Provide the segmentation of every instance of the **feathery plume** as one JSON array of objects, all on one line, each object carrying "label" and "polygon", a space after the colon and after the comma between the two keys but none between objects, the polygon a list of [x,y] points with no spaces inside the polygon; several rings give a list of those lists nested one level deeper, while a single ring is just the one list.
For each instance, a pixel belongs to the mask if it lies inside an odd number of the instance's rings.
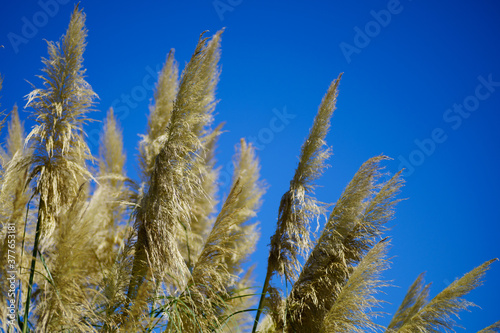
[{"label": "feathery plume", "polygon": [[387,332],[395,332],[416,314],[428,301],[429,294],[430,284],[424,285],[424,273],[421,273],[414,282],[409,289],[403,301],[396,312],[387,328]]},{"label": "feathery plume", "polygon": [[[20,122],[16,107],[14,107],[8,127],[7,140],[7,150],[4,155],[2,168],[4,172],[0,179],[0,221],[2,225],[0,232],[0,275],[7,277],[26,263],[21,256],[21,246],[23,239],[22,235],[26,210],[25,208],[29,200],[31,193],[25,186],[28,174],[26,169],[20,169],[16,168],[17,162],[29,154],[29,149],[24,149],[24,130],[23,123]],[[8,292],[10,288],[10,282],[6,279],[0,280],[0,316],[5,319],[9,313],[8,302]],[[7,322],[1,324],[6,332],[7,330]],[[14,262],[17,267],[10,265]]]},{"label": "feathery plume", "polygon": [[255,155],[255,149],[251,144],[247,144],[242,138],[234,160],[235,168],[233,178],[233,186],[239,180],[242,190],[236,201],[235,206],[238,211],[232,232],[233,237],[237,239],[234,245],[235,251],[233,256],[226,258],[226,263],[231,274],[241,274],[243,270],[242,266],[248,259],[250,255],[254,252],[256,243],[259,237],[258,222],[248,223],[257,213],[262,203],[262,197],[265,192],[265,186],[264,182],[260,180],[260,167],[258,158]]},{"label": "feathery plume", "polygon": [[480,333],[491,333],[500,332],[500,321],[497,322],[491,325],[486,328],[479,331],[477,332]]},{"label": "feathery plume", "polygon": [[[298,167],[290,184],[290,188],[282,197],[279,208],[276,233],[271,237],[270,251],[266,276],[252,332],[256,330],[267,290],[273,275],[277,274],[290,282],[294,281],[301,269],[300,256],[306,256],[311,248],[309,225],[312,219],[316,218],[324,213],[324,209],[314,197],[315,180],[320,177],[324,168],[326,159],[331,155],[330,149],[326,147],[325,138],[329,129],[331,117],[335,109],[336,98],[338,93],[337,89],[342,73],[330,85],[326,94],[323,98],[308,137],[302,146]],[[273,297],[279,297],[275,293]]]},{"label": "feathery plume", "polygon": [[250,308],[255,302],[255,298],[251,295],[251,289],[254,286],[252,276],[253,269],[249,269],[241,278],[237,279],[243,272],[243,268],[249,257],[254,251],[259,237],[258,222],[248,223],[255,216],[262,203],[262,197],[265,192],[265,186],[264,182],[260,180],[260,168],[259,161],[255,154],[255,149],[251,144],[247,144],[245,140],[241,138],[234,160],[235,169],[233,176],[233,185],[238,180],[243,188],[235,204],[235,209],[239,211],[235,217],[235,221],[231,235],[235,240],[233,245],[234,253],[224,258],[229,272],[238,280],[228,285],[227,290],[230,296],[226,302],[228,306],[225,314],[229,319],[225,327],[226,331],[250,329],[253,321],[252,316],[245,310]]},{"label": "feathery plume", "polygon": [[103,127],[103,131],[101,137],[101,143],[99,149],[100,156],[99,163],[99,176],[119,191],[123,184],[124,172],[124,168],[126,157],[123,147],[123,134],[115,117],[113,108],[110,108],[107,114],[106,120]]},{"label": "feathery plume", "polygon": [[34,152],[19,163],[20,167],[32,167],[30,179],[37,179],[36,192],[39,196],[38,214],[28,288],[25,305],[23,333],[27,332],[32,288],[41,233],[43,241],[48,238],[56,227],[56,222],[66,211],[77,195],[81,180],[91,176],[85,165],[85,160],[91,158],[89,149],[83,138],[82,126],[87,121],[86,114],[90,109],[96,96],[89,84],[84,80],[83,55],[86,44],[87,31],[85,27],[85,14],[75,5],[67,31],[60,42],[48,42],[49,59],[43,59],[45,76],[40,76],[44,83],[44,89],[34,89],[28,96],[27,106],[33,108],[37,124],[25,140],[33,146]]},{"label": "feathery plume", "polygon": [[299,277],[295,283],[287,300],[288,311],[286,320],[293,325],[320,329],[320,320],[313,323],[307,320],[314,318],[322,318],[331,308],[349,277],[352,269],[362,258],[367,251],[374,245],[376,237],[381,235],[383,225],[389,221],[392,217],[395,204],[400,201],[395,199],[402,184],[399,172],[385,183],[377,184],[381,174],[380,162],[388,158],[384,156],[378,156],[370,159],[362,165],[344,191],[334,207],[318,241],[310,256],[309,256]]},{"label": "feathery plume", "polygon": [[482,279],[491,264],[498,259],[492,259],[475,268],[461,278],[456,280],[432,299],[402,325],[397,331],[402,333],[419,332],[440,332],[442,329],[454,332],[457,325],[453,317],[458,315],[459,311],[466,310],[475,304],[464,299],[465,295],[482,284]]},{"label": "feathery plume", "polygon": [[91,176],[82,161],[91,158],[89,149],[83,138],[82,126],[89,120],[86,115],[90,110],[96,95],[84,78],[83,55],[86,45],[87,30],[85,26],[85,14],[76,6],[72,14],[69,26],[66,33],[60,42],[48,42],[48,48],[49,58],[41,60],[45,66],[43,70],[45,76],[41,76],[45,87],[41,89],[34,89],[28,96],[27,107],[31,107],[34,111],[38,125],[34,127],[27,137],[27,141],[33,144],[34,151],[31,158],[27,159],[24,163],[32,166],[31,178],[37,178],[37,191],[44,202],[43,209],[43,222],[41,228],[45,235],[49,235],[55,227],[56,216],[67,208],[76,195],[80,185],[79,181],[80,177],[87,178]]},{"label": "feathery plume", "polygon": [[143,136],[139,145],[140,157],[140,164],[143,178],[146,182],[151,175],[154,165],[155,158],[159,153],[164,144],[166,129],[169,123],[173,110],[175,98],[178,90],[178,65],[174,57],[174,50],[172,49],[167,56],[166,62],[159,74],[158,82],[154,94],[154,98],[155,104],[150,107],[150,113],[148,119],[148,129],[147,134]]},{"label": "feathery plume", "polygon": [[203,328],[201,331],[207,330],[213,325],[218,326],[219,323],[218,312],[228,307],[224,300],[228,298],[227,287],[233,279],[232,274],[228,271],[227,266],[224,260],[227,256],[234,253],[233,243],[237,240],[232,231],[234,225],[237,220],[240,209],[236,207],[242,188],[240,181],[238,179],[232,188],[218,216],[193,269],[192,274],[192,284],[189,288],[189,301],[191,304],[191,312],[195,314],[197,319],[195,324],[190,320],[183,320],[183,328],[188,331],[194,330],[195,326],[199,325]]},{"label": "feathery plume", "polygon": [[23,150],[25,137],[24,128],[24,124],[20,121],[17,104],[16,106],[15,104],[11,113],[11,121],[9,122],[8,129],[7,147],[7,152],[9,159],[13,158],[16,152]]},{"label": "feathery plume", "polygon": [[[30,153],[30,149],[24,146],[25,135],[24,134],[24,124],[20,121],[16,106],[15,105],[12,111],[10,120],[8,124],[8,132],[6,150],[3,154],[3,158],[2,171],[4,172],[1,179],[1,184],[0,201],[2,204],[1,209],[7,211],[2,214],[9,216],[12,211],[12,206],[14,202],[13,197],[19,195],[23,195],[27,178],[27,168],[19,168],[19,164],[22,159],[29,157]],[[27,203],[27,198],[24,202]]]},{"label": "feathery plume", "polygon": [[166,271],[176,283],[184,284],[189,273],[188,269],[178,248],[176,236],[182,233],[183,229],[189,229],[189,224],[192,214],[192,205],[197,196],[204,195],[199,174],[201,163],[200,151],[205,127],[211,125],[215,103],[215,88],[219,77],[218,64],[220,56],[220,36],[223,31],[218,31],[209,42],[206,38],[201,38],[190,61],[183,72],[179,89],[166,134],[165,143],[156,158],[148,188],[142,200],[136,215],[136,228],[138,235],[136,250],[135,278],[131,285],[130,297],[133,297],[147,269],[146,263],[150,262],[156,276],[164,276]]},{"label": "feathery plume", "polygon": [[[344,285],[335,302],[326,315],[322,323],[321,332],[346,332],[359,333],[378,330],[379,326],[373,322],[372,318],[378,315],[372,309],[380,306],[381,301],[375,298],[374,294],[378,293],[380,288],[388,286],[387,282],[380,280],[380,276],[383,270],[388,269],[388,260],[386,259],[388,243],[386,240],[382,240],[372,248],[354,269],[345,285]],[[321,316],[315,316],[314,320],[321,320]],[[309,327],[310,332],[314,332],[313,328]]]},{"label": "feathery plume", "polygon": [[277,229],[271,240],[271,246],[268,265],[268,270],[286,278],[290,282],[294,281],[301,267],[298,256],[307,254],[311,247],[311,243],[309,235],[309,224],[311,220],[324,212],[322,208],[313,196],[315,186],[314,181],[320,177],[325,166],[325,161],[331,154],[330,148],[325,148],[325,138],[330,126],[330,120],[335,108],[337,89],[341,75],[333,81],[322,101],[308,137],[302,146],[300,160],[294,176],[290,184],[290,190],[283,195],[280,203]]},{"label": "feathery plume", "polygon": [[100,224],[99,232],[96,236],[97,254],[100,259],[103,263],[111,264],[115,261],[118,250],[123,247],[123,243],[125,232],[125,228],[124,224],[120,223],[125,210],[124,203],[130,201],[131,193],[125,186],[126,179],[124,168],[126,157],[123,147],[123,136],[117,120],[114,115],[113,109],[111,107],[108,112],[102,131],[99,150],[100,155],[99,160],[99,186],[94,192],[90,201],[88,210],[94,212],[95,223]]}]

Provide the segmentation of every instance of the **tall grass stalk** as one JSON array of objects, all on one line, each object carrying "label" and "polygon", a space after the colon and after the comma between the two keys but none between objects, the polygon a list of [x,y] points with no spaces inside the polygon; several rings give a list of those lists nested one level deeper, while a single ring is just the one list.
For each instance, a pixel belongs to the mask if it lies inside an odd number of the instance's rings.
[{"label": "tall grass stalk", "polygon": [[26,298],[24,313],[24,318],[23,325],[22,329],[24,333],[28,332],[30,305],[31,298],[33,287],[33,281],[35,273],[37,255],[41,230],[42,212],[42,208],[44,205],[43,199],[40,199],[39,204],[39,208],[37,221],[35,235],[35,239],[33,247],[32,259],[31,262],[29,279]]}]

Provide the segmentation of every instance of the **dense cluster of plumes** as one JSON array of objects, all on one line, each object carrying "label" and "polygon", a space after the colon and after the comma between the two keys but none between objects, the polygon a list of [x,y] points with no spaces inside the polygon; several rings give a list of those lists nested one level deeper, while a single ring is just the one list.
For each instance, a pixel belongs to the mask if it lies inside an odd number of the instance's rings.
[{"label": "dense cluster of plumes", "polygon": [[[256,218],[267,185],[260,178],[260,166],[254,147],[242,138],[234,155],[234,172],[229,195],[219,198],[219,171],[215,160],[217,141],[222,132],[222,124],[214,127],[215,92],[219,77],[221,30],[209,38],[201,35],[192,57],[180,75],[173,49],[169,53],[158,80],[148,120],[148,127],[139,144],[140,181],[126,176],[122,129],[110,108],[103,123],[99,156],[94,159],[86,143],[84,128],[97,96],[85,79],[83,56],[86,45],[85,14],[76,6],[68,28],[59,42],[48,42],[48,58],[43,60],[43,88],[35,88],[27,97],[26,109],[31,111],[36,124],[27,136],[15,106],[10,115],[1,114],[0,129],[8,122],[6,139],[0,150],[0,275],[0,312],[2,332],[319,332],[363,332],[381,329],[373,320],[382,302],[376,296],[387,283],[380,274],[389,266],[387,254],[390,240],[382,235],[392,217],[402,183],[401,172],[389,177],[381,171],[385,156],[376,156],[363,163],[334,206],[316,200],[315,187],[332,152],[325,140],[335,107],[341,75],[331,83],[300,153],[300,159],[288,191],[283,195],[279,208],[276,231],[272,237],[266,277],[261,294],[256,290],[250,258],[260,237]],[[457,325],[453,316],[473,305],[462,297],[479,285],[492,260],[476,268],[429,300],[429,287],[419,275],[385,332],[435,332],[452,329]],[[15,255],[17,283],[14,320],[2,320],[9,315],[7,268],[11,246],[16,248]],[[325,222],[320,237],[315,237],[310,229],[312,221],[322,222],[324,216]],[[500,331],[498,322],[480,332]]]}]

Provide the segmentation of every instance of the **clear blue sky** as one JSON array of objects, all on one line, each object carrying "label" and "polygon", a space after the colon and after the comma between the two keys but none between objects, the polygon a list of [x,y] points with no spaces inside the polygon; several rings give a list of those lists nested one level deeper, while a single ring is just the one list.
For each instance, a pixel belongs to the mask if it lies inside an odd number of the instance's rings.
[{"label": "clear blue sky", "polygon": [[[288,186],[296,166],[300,147],[308,131],[320,101],[329,84],[340,72],[344,72],[337,107],[328,141],[335,151],[317,192],[319,200],[333,203],[362,162],[383,152],[395,159],[385,164],[391,173],[406,166],[407,184],[401,196],[409,199],[400,204],[389,235],[393,237],[392,268],[384,275],[402,288],[386,288],[387,311],[393,313],[410,284],[420,272],[427,271],[427,282],[433,282],[431,294],[435,294],[456,278],[488,259],[500,256],[498,204],[499,200],[500,94],[500,3],[494,0],[468,1],[390,0],[362,1],[283,1],[241,0],[171,1],[161,0],[112,2],[83,0],[81,4],[87,15],[89,34],[85,62],[89,82],[100,97],[94,118],[101,120],[110,106],[114,105],[123,127],[128,158],[127,173],[136,178],[137,134],[144,133],[153,83],[169,49],[174,48],[181,67],[188,60],[202,31],[213,33],[225,26],[222,47],[222,73],[218,91],[217,122],[226,121],[226,133],[220,139],[218,160],[223,172],[229,172],[228,162],[240,137],[253,138],[260,148],[262,175],[270,186],[260,213],[262,236],[253,259],[257,264],[257,282],[263,282],[269,238],[274,232],[279,200]],[[0,7],[0,70],[5,79],[1,101],[2,109],[11,109],[14,103],[24,107],[31,86],[25,80],[40,85],[41,56],[47,56],[45,40],[57,40],[66,29],[74,3],[61,0],[48,8],[43,1],[4,1]],[[476,331],[500,319],[497,302],[500,297],[500,263],[495,263],[487,275],[485,284],[468,297],[483,308],[461,314],[461,323],[471,331]],[[87,128],[93,152],[97,153],[96,136],[101,124],[95,123]],[[285,122],[272,120],[285,113],[289,115]],[[34,124],[29,119],[26,124],[28,129]]]}]

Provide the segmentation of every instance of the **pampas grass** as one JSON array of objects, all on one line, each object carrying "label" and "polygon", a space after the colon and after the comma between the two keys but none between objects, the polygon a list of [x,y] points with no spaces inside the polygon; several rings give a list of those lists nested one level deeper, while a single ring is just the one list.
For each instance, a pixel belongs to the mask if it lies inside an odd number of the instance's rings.
[{"label": "pampas grass", "polygon": [[[271,239],[266,278],[262,287],[256,285],[250,260],[260,234],[257,219],[267,185],[260,177],[260,165],[255,148],[241,138],[233,158],[234,169],[230,193],[224,198],[219,193],[219,170],[216,163],[217,141],[222,133],[222,124],[214,125],[222,30],[211,36],[201,35],[191,59],[180,74],[173,50],[169,52],[159,76],[148,118],[148,126],[138,145],[140,177],[137,181],[128,178],[125,171],[126,156],[122,130],[112,108],[108,110],[103,123],[98,157],[93,158],[85,140],[85,127],[97,96],[85,79],[83,60],[87,33],[83,11],[76,5],[66,32],[59,42],[48,42],[48,59],[43,58],[42,88],[35,87],[27,96],[27,106],[36,124],[26,137],[16,106],[8,116],[0,115],[0,130],[8,120],[6,138],[0,150],[0,217],[4,226],[0,232],[0,267],[2,277],[6,276],[10,247],[16,246],[17,284],[14,322],[2,321],[2,332],[266,332],[364,332],[382,329],[375,318],[381,314],[380,289],[389,285],[381,275],[389,266],[388,255],[390,240],[383,236],[387,223],[392,219],[403,182],[400,172],[384,178],[383,165],[390,158],[376,155],[361,166],[335,204],[322,203],[316,198],[315,188],[331,154],[326,139],[339,90],[341,75],[331,83],[320,105],[308,136],[302,146],[296,171],[278,206],[276,230]],[[387,328],[386,332],[422,332],[453,331],[459,312],[473,306],[463,297],[479,285],[492,260],[474,269],[429,300],[429,287],[420,275],[411,287]],[[0,315],[6,319],[9,284],[4,278],[0,282]],[[325,225],[318,237],[310,231],[311,224],[325,218]],[[498,332],[498,321],[480,332]],[[14,226],[15,245],[9,232]]]}]

